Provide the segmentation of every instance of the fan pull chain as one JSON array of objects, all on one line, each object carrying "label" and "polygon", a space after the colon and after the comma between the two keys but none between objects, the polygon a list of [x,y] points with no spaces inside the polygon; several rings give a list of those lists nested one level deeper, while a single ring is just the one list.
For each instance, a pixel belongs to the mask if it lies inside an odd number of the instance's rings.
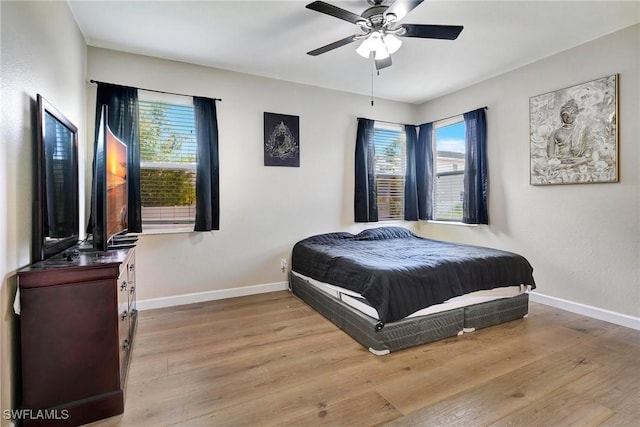
[{"label": "fan pull chain", "polygon": [[373,60],[370,62],[371,66],[371,105],[373,108],[374,104],[374,71],[373,73],[374,65],[374,60]]}]

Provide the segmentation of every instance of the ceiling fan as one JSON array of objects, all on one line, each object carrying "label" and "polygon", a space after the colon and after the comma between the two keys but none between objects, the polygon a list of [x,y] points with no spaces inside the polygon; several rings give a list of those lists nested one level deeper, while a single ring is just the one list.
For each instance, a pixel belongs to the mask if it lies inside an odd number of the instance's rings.
[{"label": "ceiling fan", "polygon": [[366,58],[373,56],[377,71],[392,65],[390,54],[398,50],[402,42],[398,37],[426,38],[452,40],[456,39],[462,30],[464,26],[442,25],[404,24],[399,22],[411,11],[423,2],[423,0],[366,0],[371,6],[359,15],[322,1],[315,1],[306,5],[306,8],[350,22],[360,27],[362,33],[352,35],[314,50],[307,52],[308,55],[316,56],[359,40],[364,40],[355,52]]}]

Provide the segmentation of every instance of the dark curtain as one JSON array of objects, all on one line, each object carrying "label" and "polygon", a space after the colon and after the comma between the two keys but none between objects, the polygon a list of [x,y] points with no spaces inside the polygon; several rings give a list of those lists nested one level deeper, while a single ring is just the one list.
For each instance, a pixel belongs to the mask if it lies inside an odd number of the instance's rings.
[{"label": "dark curtain", "polygon": [[377,199],[377,193],[375,173],[375,155],[373,139],[374,125],[374,121],[362,118],[358,118],[355,154],[355,181],[354,204],[354,216],[355,222],[378,222]]},{"label": "dark curtain", "polygon": [[419,132],[415,151],[416,167],[416,177],[418,216],[420,220],[429,220],[433,219],[433,185],[434,173],[433,169],[434,161],[433,157],[432,138],[433,123],[427,123],[419,126]]},{"label": "dark curtain", "polygon": [[466,128],[466,142],[464,185],[463,216],[462,223],[473,224],[488,224],[487,200],[488,186],[487,153],[486,155],[486,123],[485,108],[476,110],[463,114]]},{"label": "dark curtain", "polygon": [[[107,104],[108,112],[108,126],[115,135],[127,145],[128,218],[128,232],[141,232],[140,166],[140,147],[138,121],[138,92],[137,88],[102,83],[98,83],[97,92],[95,127],[93,169],[95,169],[95,156],[102,106]],[[91,214],[86,232],[93,233],[93,218]],[[95,195],[92,189],[91,201],[93,205]]]},{"label": "dark curtain", "polygon": [[215,100],[201,97],[193,97],[197,144],[196,194],[196,211],[194,231],[204,231],[219,230],[219,218],[220,214],[219,205],[219,169],[218,136],[217,116]]},{"label": "dark curtain", "polygon": [[404,219],[408,221],[417,221],[419,216],[418,207],[417,167],[416,156],[417,136],[416,127],[412,125],[405,125],[404,127],[406,138],[406,170],[405,177],[404,200]]}]

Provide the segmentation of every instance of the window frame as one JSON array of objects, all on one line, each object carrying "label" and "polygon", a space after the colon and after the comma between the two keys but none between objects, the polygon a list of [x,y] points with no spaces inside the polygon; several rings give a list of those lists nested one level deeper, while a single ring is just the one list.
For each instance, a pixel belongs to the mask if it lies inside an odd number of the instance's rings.
[{"label": "window frame", "polygon": [[[170,223],[163,223],[159,220],[155,222],[149,220],[145,221],[144,212],[144,206],[141,207],[143,213],[141,217],[142,234],[168,234],[190,232],[194,232],[195,220],[195,200],[193,205],[188,208],[194,211],[192,220]],[[138,101],[186,106],[193,107],[193,98],[189,96],[169,94],[143,90],[139,90]],[[157,169],[168,170],[184,170],[191,171],[195,174],[197,170],[197,159],[192,163],[154,162],[142,161],[141,158],[140,164],[141,176],[143,170]],[[141,139],[140,144],[141,152],[143,148],[143,143]],[[194,138],[196,132],[194,119]],[[171,208],[170,205],[163,208]]]}]

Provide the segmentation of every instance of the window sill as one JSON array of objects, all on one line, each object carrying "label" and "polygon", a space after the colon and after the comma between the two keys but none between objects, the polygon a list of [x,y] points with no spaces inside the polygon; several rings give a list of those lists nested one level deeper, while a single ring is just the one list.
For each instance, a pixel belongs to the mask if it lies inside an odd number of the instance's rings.
[{"label": "window sill", "polygon": [[190,226],[177,228],[176,227],[168,228],[153,228],[146,230],[144,230],[140,233],[132,233],[140,236],[149,235],[172,234],[194,233],[193,223]]},{"label": "window sill", "polygon": [[460,222],[454,221],[450,221],[432,220],[427,220],[426,223],[441,224],[468,227],[476,227],[479,225],[477,224],[468,224]]}]

